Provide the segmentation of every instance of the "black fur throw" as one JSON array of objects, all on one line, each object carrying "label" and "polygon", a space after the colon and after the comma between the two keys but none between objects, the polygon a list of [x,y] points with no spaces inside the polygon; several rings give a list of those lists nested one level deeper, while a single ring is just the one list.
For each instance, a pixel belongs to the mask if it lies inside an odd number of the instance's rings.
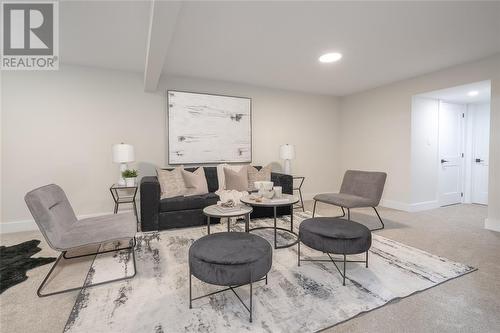
[{"label": "black fur throw", "polygon": [[7,289],[15,285],[24,281],[28,278],[26,274],[27,270],[55,261],[56,258],[50,257],[43,257],[31,258],[31,256],[42,250],[38,246],[41,240],[31,240],[12,246],[0,246],[0,294],[4,292]]}]

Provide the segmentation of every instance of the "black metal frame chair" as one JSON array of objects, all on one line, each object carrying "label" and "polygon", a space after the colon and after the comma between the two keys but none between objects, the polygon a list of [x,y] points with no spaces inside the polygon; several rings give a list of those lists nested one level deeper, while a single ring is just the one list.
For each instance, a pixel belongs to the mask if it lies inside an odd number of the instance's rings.
[{"label": "black metal frame chair", "polygon": [[[37,295],[40,297],[45,297],[64,293],[79,290],[86,288],[97,286],[109,283],[121,281],[133,278],[136,274],[136,262],[135,253],[134,249],[136,245],[136,239],[135,237],[128,242],[130,246],[122,248],[97,252],[86,254],[69,257],[67,255],[66,257],[67,251],[61,252],[57,259],[52,266],[40,285],[37,290]],[[62,258],[68,260],[90,256],[95,255],[95,256],[106,253],[122,251],[123,250],[130,250],[132,255],[133,264],[134,270],[134,274],[130,276],[109,280],[97,283],[86,285],[85,284],[80,287],[76,287],[62,290],[45,294],[42,293],[42,291],[45,286],[51,275]]]}]

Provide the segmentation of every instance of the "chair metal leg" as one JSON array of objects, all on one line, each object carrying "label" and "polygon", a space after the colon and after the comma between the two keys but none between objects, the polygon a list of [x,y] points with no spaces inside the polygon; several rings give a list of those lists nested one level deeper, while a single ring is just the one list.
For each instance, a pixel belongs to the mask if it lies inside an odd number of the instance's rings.
[{"label": "chair metal leg", "polygon": [[343,257],[344,259],[343,266],[344,264],[343,269],[343,286],[345,286],[346,270],[346,256],[344,253]]},{"label": "chair metal leg", "polygon": [[342,213],[343,214],[339,217],[345,217],[345,212],[344,207],[341,207]]},{"label": "chair metal leg", "polygon": [[62,254],[63,258],[68,260],[69,259],[73,259],[78,258],[95,255],[107,253],[120,251],[123,250],[133,249],[136,245],[136,240],[135,235],[133,239],[131,239],[132,243],[130,246],[121,248],[103,251],[99,252],[99,251],[91,253],[81,255],[73,256],[67,256],[67,251],[63,251]]},{"label": "chair metal leg", "polygon": [[350,221],[351,220],[350,217],[350,208],[347,208],[347,220]]},{"label": "chair metal leg", "polygon": [[[45,277],[37,290],[37,295],[40,297],[45,297],[65,293],[67,292],[80,290],[86,288],[92,287],[109,283],[116,282],[133,278],[136,274],[136,261],[134,248],[136,244],[135,238],[134,236],[133,241],[134,245],[129,247],[100,252],[83,255],[71,257],[68,257],[68,259],[80,258],[86,256],[95,255],[105,253],[120,251],[126,249],[130,249],[132,254],[134,270],[134,274],[131,276],[110,280],[88,285],[84,285],[80,287],[71,288],[50,293],[44,294],[43,295],[42,291],[58,263],[60,262],[61,258],[66,258],[66,251],[63,251],[59,256]],[[88,274],[85,280],[87,280]]]},{"label": "chair metal leg", "polygon": [[376,208],[377,207],[372,207],[375,211],[380,222],[382,226],[382,227],[377,228],[375,229],[370,230],[372,231],[381,230],[385,228],[385,226]]},{"label": "chair metal leg", "polygon": [[316,207],[317,202],[318,201],[314,200],[313,212],[312,216],[314,219]]}]

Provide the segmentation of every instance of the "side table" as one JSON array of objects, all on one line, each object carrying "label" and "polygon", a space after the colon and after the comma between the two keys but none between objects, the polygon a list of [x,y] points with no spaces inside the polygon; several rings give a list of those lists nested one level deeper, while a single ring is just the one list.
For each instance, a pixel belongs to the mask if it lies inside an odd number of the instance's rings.
[{"label": "side table", "polygon": [[130,203],[133,204],[134,213],[138,224],[139,222],[137,211],[136,202],[136,197],[138,189],[138,186],[122,186],[117,184],[113,184],[109,189],[113,198],[115,204],[114,209],[114,214],[117,214],[120,204],[126,204]]},{"label": "side table", "polygon": [[300,176],[293,176],[293,181],[298,180],[298,186],[295,186],[294,184],[293,191],[297,191],[299,192],[300,202],[301,203],[300,206],[296,206],[293,208],[300,208],[304,211],[303,212],[305,211],[302,194],[301,192],[301,188],[304,182],[305,178],[306,177]]}]

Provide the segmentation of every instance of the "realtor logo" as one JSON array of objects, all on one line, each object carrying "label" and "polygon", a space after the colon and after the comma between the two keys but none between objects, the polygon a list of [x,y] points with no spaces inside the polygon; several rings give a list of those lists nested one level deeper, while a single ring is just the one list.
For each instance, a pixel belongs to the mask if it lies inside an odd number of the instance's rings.
[{"label": "realtor logo", "polygon": [[5,70],[58,70],[58,2],[17,2],[2,2],[2,43],[1,41],[2,49],[0,63],[0,69]]}]

